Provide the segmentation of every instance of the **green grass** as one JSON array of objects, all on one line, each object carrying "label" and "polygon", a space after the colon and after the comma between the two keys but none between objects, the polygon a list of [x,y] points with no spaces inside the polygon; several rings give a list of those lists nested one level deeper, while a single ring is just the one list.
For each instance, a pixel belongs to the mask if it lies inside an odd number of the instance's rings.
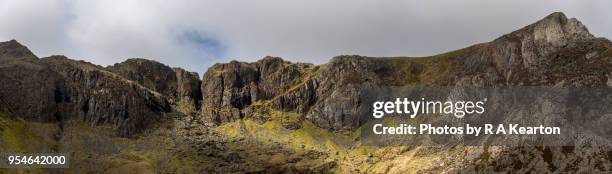
[{"label": "green grass", "polygon": [[276,142],[284,144],[292,150],[297,151],[309,150],[324,151],[335,151],[343,149],[351,137],[345,135],[335,134],[324,129],[318,127],[307,121],[300,121],[301,126],[297,129],[294,130],[285,128],[286,122],[297,122],[299,116],[295,113],[276,111],[272,111],[268,121],[262,124],[256,122],[249,119],[245,119],[237,121],[222,124],[222,125],[216,128],[216,130],[229,137],[236,138],[246,138],[259,141],[264,144],[268,144],[272,142]]},{"label": "green grass", "polygon": [[0,117],[0,130],[1,134],[0,147],[0,151],[5,152],[21,153],[50,151],[51,144],[45,141],[45,138],[38,136],[36,132],[32,129],[32,126],[38,126],[44,129],[45,125],[43,124],[29,124],[22,120],[16,119],[14,120]]},{"label": "green grass", "polygon": [[[52,151],[53,144],[48,141],[48,138],[44,138],[39,136],[37,131],[49,131],[49,127],[48,124],[33,123],[29,123],[19,119],[10,119],[0,116],[0,152],[9,153],[29,153],[48,152]],[[42,169],[0,169],[0,173],[47,173]]]},{"label": "green grass", "polygon": [[430,56],[422,57],[386,57],[381,59],[385,61],[392,67],[394,73],[384,77],[384,81],[389,85],[395,86],[412,85],[446,85],[448,82],[449,74],[454,60],[471,52],[486,48],[488,44],[486,42],[481,44],[477,44],[466,48],[448,52],[446,53]]}]

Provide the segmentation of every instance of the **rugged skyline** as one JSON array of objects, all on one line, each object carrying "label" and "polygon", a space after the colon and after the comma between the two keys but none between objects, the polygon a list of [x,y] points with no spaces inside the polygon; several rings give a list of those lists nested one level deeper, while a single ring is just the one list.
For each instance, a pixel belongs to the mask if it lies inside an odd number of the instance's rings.
[{"label": "rugged skyline", "polygon": [[455,2],[439,1],[299,1],[233,1],[229,2],[209,1],[141,1],[137,0],[119,1],[75,1],[53,0],[32,1],[24,0],[0,0],[0,40],[15,39],[26,45],[40,58],[61,53],[70,58],[89,61],[95,64],[110,65],[134,57],[153,59],[168,65],[202,73],[213,64],[233,60],[254,61],[267,55],[282,57],[288,60],[319,64],[327,62],[333,55],[354,54],[369,56],[424,56],[440,53],[491,40],[516,28],[522,27],[554,11],[563,11],[570,17],[579,18],[595,36],[612,38],[612,22],[606,18],[612,14],[607,8],[612,6],[611,1],[530,1],[494,2],[479,0]]}]

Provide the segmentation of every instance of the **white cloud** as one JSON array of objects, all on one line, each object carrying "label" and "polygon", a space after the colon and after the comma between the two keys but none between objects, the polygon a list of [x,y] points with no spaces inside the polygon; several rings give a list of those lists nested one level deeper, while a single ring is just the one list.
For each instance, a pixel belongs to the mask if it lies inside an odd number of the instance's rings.
[{"label": "white cloud", "polygon": [[5,40],[14,38],[26,44],[41,56],[53,54],[65,54],[72,58],[83,59],[99,64],[106,65],[122,61],[130,57],[143,57],[157,60],[170,65],[184,67],[190,70],[202,72],[209,66],[218,62],[226,62],[232,59],[252,61],[267,55],[280,56],[290,60],[306,62],[323,63],[333,56],[341,54],[356,54],[372,56],[423,56],[465,47],[480,42],[485,42],[535,21],[554,11],[564,11],[568,16],[580,18],[597,36],[612,37],[612,21],[608,20],[612,12],[605,8],[612,6],[612,1],[560,1],[534,0],[505,1],[473,0],[463,1],[421,0],[407,1],[385,0],[374,1],[368,0],[319,0],[297,1],[275,0],[235,0],[231,1],[197,0],[170,1],[160,0],[129,0],[79,1],[57,0],[0,0],[0,39]]},{"label": "white cloud", "polygon": [[65,34],[65,25],[69,17],[67,13],[69,11],[63,1],[55,0],[22,1],[20,0],[0,0],[0,39],[4,41],[12,39],[16,39],[25,44],[35,53],[45,55],[55,51],[67,51],[70,47]]}]

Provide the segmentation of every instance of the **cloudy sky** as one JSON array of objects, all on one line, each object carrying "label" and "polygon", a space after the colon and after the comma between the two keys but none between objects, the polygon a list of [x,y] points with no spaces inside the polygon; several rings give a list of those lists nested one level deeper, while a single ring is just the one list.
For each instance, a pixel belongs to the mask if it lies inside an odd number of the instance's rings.
[{"label": "cloudy sky", "polygon": [[289,60],[319,64],[324,63],[334,56],[344,54],[355,54],[371,56],[424,56],[452,50],[487,41],[531,23],[555,11],[562,11],[569,17],[577,17],[597,36],[612,38],[612,1],[606,0],[520,0],[506,1],[474,0],[453,1],[439,0],[415,0],[411,1],[391,0],[181,0],[86,0],[80,1],[58,0],[0,0],[0,41],[15,39],[26,45],[40,57],[60,54],[102,65],[109,65],[134,57],[153,59],[166,64],[202,73],[212,64],[232,60],[253,61],[267,55],[282,57]]}]

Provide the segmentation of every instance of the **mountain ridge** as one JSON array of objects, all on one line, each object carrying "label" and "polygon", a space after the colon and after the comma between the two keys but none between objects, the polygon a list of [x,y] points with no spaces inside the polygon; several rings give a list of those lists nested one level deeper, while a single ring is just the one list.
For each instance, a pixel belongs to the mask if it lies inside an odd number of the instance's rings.
[{"label": "mountain ridge", "polygon": [[[574,18],[568,19],[562,12],[555,12],[534,23],[504,35],[492,41],[432,56],[411,58],[395,57],[335,56],[328,63],[320,65],[290,62],[277,57],[265,57],[253,63],[233,61],[226,63],[217,63],[208,69],[201,79],[198,74],[177,68],[172,68],[156,61],[139,58],[132,58],[116,64],[104,67],[81,61],[74,61],[62,56],[55,56],[39,59],[51,65],[58,65],[53,62],[66,62],[71,65],[120,77],[129,81],[155,95],[162,96],[173,103],[180,102],[189,113],[199,112],[209,123],[214,124],[250,117],[263,121],[267,119],[256,116],[269,112],[252,103],[265,104],[274,109],[301,114],[302,120],[309,120],[321,127],[333,130],[352,130],[359,126],[360,121],[354,119],[356,101],[340,100],[332,96],[344,95],[345,98],[353,99],[357,97],[362,86],[383,85],[408,85],[412,84],[433,85],[556,85],[552,83],[573,83],[577,85],[605,85],[611,82],[604,76],[598,75],[610,70],[605,65],[606,52],[610,52],[611,44],[607,39],[594,37],[582,23]],[[27,48],[14,40],[0,44],[2,60],[12,62],[8,58],[37,58]],[[596,66],[591,63],[586,64],[575,61],[579,59],[585,62],[599,61],[604,63],[603,67],[593,70],[582,68],[586,66]],[[549,68],[573,68],[573,71],[554,72]],[[31,59],[18,62],[40,65],[35,59]]]},{"label": "mountain ridge", "polygon": [[358,114],[364,104],[359,97],[365,89],[384,86],[464,86],[487,87],[528,86],[612,87],[612,44],[608,39],[595,37],[576,19],[568,18],[562,13],[553,13],[536,22],[487,42],[440,54],[423,57],[370,57],[354,55],[335,56],[327,63],[319,65],[286,61],[281,58],[268,56],[254,62],[233,61],[213,64],[201,78],[197,73],[170,67],[157,61],[135,58],[104,67],[83,61],[72,60],[64,56],[37,57],[17,41],[0,42],[0,114],[1,148],[22,150],[40,146],[47,147],[45,151],[68,151],[74,154],[74,165],[81,167],[67,169],[76,173],[85,173],[110,169],[126,172],[191,173],[214,173],[288,171],[299,173],[374,173],[415,171],[428,173],[453,172],[498,172],[520,170],[516,172],[581,172],[610,171],[610,148],[584,145],[577,147],[456,147],[447,149],[438,147],[399,147],[379,148],[363,145],[359,140],[359,132],[365,120]]},{"label": "mountain ridge", "polygon": [[[257,115],[266,115],[268,107],[287,112],[297,112],[304,119],[313,122],[318,126],[332,130],[355,130],[363,121],[356,115],[359,105],[358,96],[362,90],[371,86],[387,85],[398,86],[415,84],[449,86],[462,85],[485,86],[543,86],[561,85],[590,86],[605,85],[610,82],[610,68],[609,58],[599,56],[611,47],[610,40],[593,37],[577,19],[569,19],[562,13],[554,13],[534,23],[489,42],[474,45],[466,48],[432,56],[416,58],[379,58],[359,56],[336,56],[328,63],[301,69],[293,69],[287,65],[274,69],[272,65],[280,65],[282,61],[268,58],[252,63],[231,62],[226,64],[214,64],[205,75],[202,90],[205,97],[202,107],[206,112],[202,112],[202,116],[217,124],[228,121],[252,117],[265,122]],[[281,76],[259,72],[292,71],[296,73]],[[260,79],[274,79],[271,83]],[[260,102],[270,106],[262,108]],[[592,62],[602,58],[601,62]],[[265,86],[272,83],[274,87]],[[251,103],[257,104],[250,108]]]}]

